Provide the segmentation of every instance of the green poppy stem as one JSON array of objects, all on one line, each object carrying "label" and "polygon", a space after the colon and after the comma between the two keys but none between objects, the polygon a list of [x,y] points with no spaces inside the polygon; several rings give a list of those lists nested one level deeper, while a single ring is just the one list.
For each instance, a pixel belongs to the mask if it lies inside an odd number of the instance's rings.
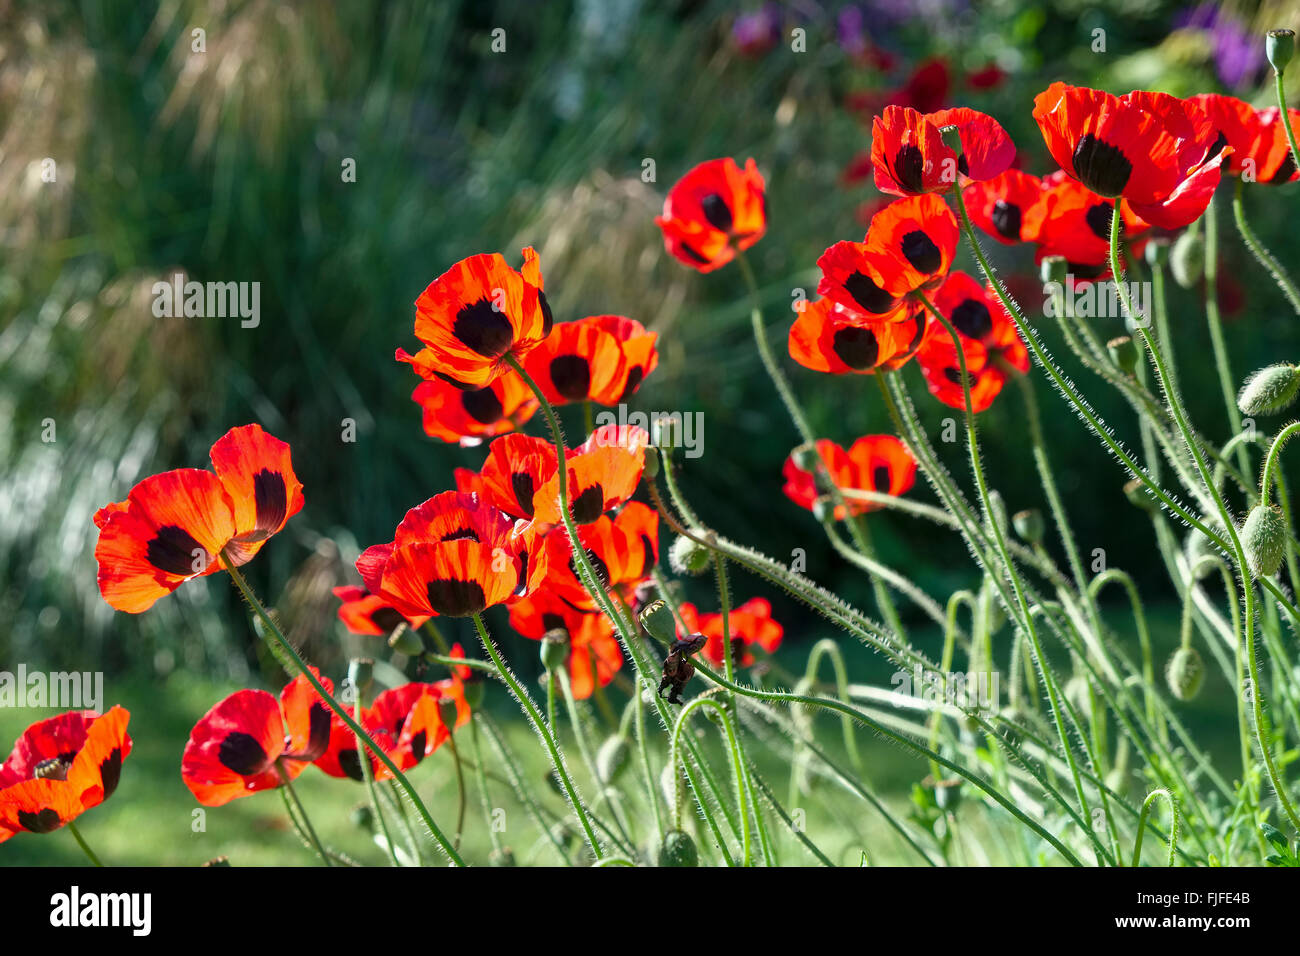
[{"label": "green poppy stem", "polygon": [[291,802],[310,842],[328,868],[333,866],[332,862],[309,819],[304,808],[295,791],[290,776],[283,766],[281,760],[276,760],[276,769],[283,783],[283,791],[287,796],[287,800]]},{"label": "green poppy stem", "polygon": [[103,867],[104,865],[90,847],[82,836],[74,821],[69,821],[66,826],[82,850],[94,866],[99,867]]}]

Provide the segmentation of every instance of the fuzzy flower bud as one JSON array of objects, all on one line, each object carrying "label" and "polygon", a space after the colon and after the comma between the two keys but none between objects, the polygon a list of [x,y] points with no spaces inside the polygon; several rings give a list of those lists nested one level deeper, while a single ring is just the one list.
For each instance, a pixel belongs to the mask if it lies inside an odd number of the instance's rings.
[{"label": "fuzzy flower bud", "polygon": [[1205,670],[1202,658],[1195,648],[1189,646],[1180,648],[1170,657],[1166,670],[1166,678],[1171,691],[1176,698],[1182,701],[1189,701],[1195,698],[1199,692],[1204,680]]},{"label": "fuzzy flower bud", "polygon": [[1256,371],[1250,375],[1244,383],[1237,397],[1237,404],[1242,413],[1248,415],[1271,414],[1282,411],[1293,402],[1300,387],[1300,367],[1287,363],[1279,363]]},{"label": "fuzzy flower bud", "polygon": [[1276,506],[1260,502],[1253,507],[1241,527],[1240,535],[1250,569],[1255,577],[1267,577],[1277,573],[1283,561],[1288,532],[1281,510]]}]

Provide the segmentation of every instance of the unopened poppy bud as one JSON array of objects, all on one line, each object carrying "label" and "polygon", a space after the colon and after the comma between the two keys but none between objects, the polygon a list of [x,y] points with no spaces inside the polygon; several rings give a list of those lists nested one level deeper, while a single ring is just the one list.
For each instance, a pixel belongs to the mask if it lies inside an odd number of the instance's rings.
[{"label": "unopened poppy bud", "polygon": [[548,672],[553,672],[561,668],[566,664],[569,653],[569,634],[564,628],[555,628],[546,632],[541,639],[540,658],[544,668]]},{"label": "unopened poppy bud", "polygon": [[503,848],[493,850],[489,855],[489,865],[496,867],[514,867],[516,864],[515,857],[512,850],[508,847],[501,847]]},{"label": "unopened poppy bud", "polygon": [[676,573],[695,575],[703,573],[711,566],[712,560],[709,550],[694,540],[684,535],[679,535],[673,542],[669,550],[669,565]]},{"label": "unopened poppy bud", "polygon": [[1012,519],[1014,528],[1020,537],[1031,544],[1037,544],[1041,542],[1044,532],[1044,524],[1041,512],[1036,509],[1027,509],[1016,513]]},{"label": "unopened poppy bud", "polygon": [[396,652],[408,656],[417,656],[425,652],[424,643],[420,634],[403,622],[398,624],[391,634],[388,640],[389,647]]},{"label": "unopened poppy bud", "polygon": [[676,625],[672,612],[663,600],[655,600],[645,607],[639,615],[640,624],[654,639],[662,644],[671,645],[676,639]]},{"label": "unopened poppy bud", "polygon": [[1146,244],[1144,255],[1146,262],[1153,266],[1162,266],[1168,263],[1170,256],[1170,243],[1166,240],[1152,240]]},{"label": "unopened poppy bud", "polygon": [[645,447],[645,453],[643,474],[645,478],[650,479],[656,478],[659,472],[660,466],[660,460],[658,448],[652,444]]},{"label": "unopened poppy bud", "polygon": [[1266,52],[1269,63],[1273,66],[1276,74],[1281,75],[1290,61],[1294,53],[1295,33],[1289,29],[1275,29],[1268,31],[1266,42]]},{"label": "unopened poppy bud", "polygon": [[790,453],[796,467],[804,472],[814,473],[820,461],[820,455],[813,444],[804,444],[797,447]]},{"label": "unopened poppy bud", "polygon": [[1159,503],[1151,491],[1140,479],[1134,478],[1124,484],[1123,489],[1125,495],[1129,502],[1141,510],[1154,514],[1159,508]]},{"label": "unopened poppy bud", "polygon": [[354,658],[349,661],[348,678],[349,682],[354,689],[359,699],[363,700],[368,693],[373,682],[374,660],[367,658]]},{"label": "unopened poppy bud", "polygon": [[622,734],[615,734],[606,739],[597,752],[596,765],[597,774],[604,783],[609,784],[617,780],[628,765],[631,749],[629,738]]},{"label": "unopened poppy bud", "polygon": [[1061,256],[1051,255],[1044,257],[1040,265],[1040,276],[1044,283],[1050,283],[1063,284],[1067,276],[1069,267],[1066,259]]},{"label": "unopened poppy bud", "polygon": [[686,832],[679,830],[670,830],[665,836],[658,855],[658,864],[662,867],[698,867],[698,853],[693,839]]},{"label": "unopened poppy bud", "polygon": [[1131,375],[1135,372],[1138,360],[1138,348],[1130,336],[1121,336],[1109,340],[1106,344],[1108,353],[1114,365],[1126,374]]},{"label": "unopened poppy bud", "polygon": [[1171,250],[1169,262],[1172,276],[1177,284],[1184,289],[1191,289],[1200,281],[1204,266],[1204,241],[1199,234],[1184,233],[1175,242]]},{"label": "unopened poppy bud", "polygon": [[1240,534],[1246,557],[1252,573],[1256,577],[1267,577],[1277,573],[1283,561],[1288,534],[1288,530],[1281,510],[1273,505],[1261,502],[1253,507],[1241,527]]},{"label": "unopened poppy bud", "polygon": [[1171,691],[1176,698],[1182,701],[1189,701],[1195,698],[1201,689],[1206,671],[1201,656],[1192,646],[1179,648],[1170,658],[1166,668],[1166,679]]},{"label": "unopened poppy bud", "polygon": [[474,673],[463,682],[463,691],[466,703],[470,710],[474,711],[480,708],[484,699],[486,682],[479,674]]},{"label": "unopened poppy bud", "polygon": [[832,501],[825,495],[814,500],[812,506],[812,512],[815,518],[820,522],[825,522],[832,519],[834,512],[834,507]]},{"label": "unopened poppy bud", "polygon": [[1300,367],[1287,363],[1280,363],[1257,370],[1251,374],[1243,384],[1237,398],[1238,408],[1246,415],[1272,414],[1282,411],[1293,402],[1300,387]]},{"label": "unopened poppy bud", "polygon": [[366,804],[361,804],[353,808],[350,815],[350,819],[353,825],[364,830],[373,830],[373,812],[371,807]]},{"label": "unopened poppy bud", "polygon": [[955,125],[941,127],[940,131],[942,139],[945,145],[954,152],[959,159],[963,154],[964,149],[960,135],[960,128]]}]

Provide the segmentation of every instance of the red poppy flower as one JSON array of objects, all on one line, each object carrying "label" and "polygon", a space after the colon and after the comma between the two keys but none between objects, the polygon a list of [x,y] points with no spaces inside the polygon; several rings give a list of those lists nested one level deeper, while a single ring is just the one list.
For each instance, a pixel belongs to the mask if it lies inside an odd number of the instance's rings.
[{"label": "red poppy flower", "polygon": [[[994,293],[964,272],[954,272],[935,296],[935,306],[957,330],[971,378],[972,407],[976,413],[985,410],[1001,390],[1012,369],[1022,374],[1029,371],[1028,353],[1013,323]],[[950,407],[965,408],[965,401],[957,351],[949,332],[936,323],[917,357],[932,393]]]},{"label": "red poppy flower", "polygon": [[[1039,256],[1056,255],[1066,259],[1072,273],[1082,278],[1103,278],[1109,275],[1110,229],[1115,200],[1099,196],[1059,171],[1043,179],[1040,198],[1025,214],[1022,233],[1025,238],[1039,244]],[[1150,225],[1135,214],[1129,202],[1121,199],[1120,204],[1125,236],[1130,240],[1127,250],[1135,255],[1141,253],[1146,241],[1138,238],[1150,229]]]},{"label": "red poppy flower", "polygon": [[547,439],[517,434],[495,439],[489,447],[488,456],[479,474],[483,500],[515,518],[530,519],[534,518],[536,493],[559,471],[554,447]]},{"label": "red poppy flower", "polygon": [[1202,215],[1220,179],[1220,165],[1230,152],[1200,105],[1162,93],[1135,91],[1118,98],[1105,92],[1056,82],[1036,97],[1034,113],[1050,152],[1063,169],[1093,192],[1107,198],[1125,197],[1144,221],[1169,230],[1187,225]]},{"label": "red poppy flower", "polygon": [[[641,427],[610,424],[597,427],[582,445],[567,454],[568,483],[567,492],[574,521],[579,524],[590,523],[629,499],[639,484],[645,466],[645,450],[649,442],[649,434]],[[554,475],[539,487],[534,498],[534,519],[543,524],[560,523],[558,472],[556,467]]]},{"label": "red poppy flower", "polygon": [[223,551],[235,565],[245,564],[304,504],[303,490],[294,473],[288,445],[269,435],[256,424],[231,429],[211,447],[212,470],[179,469],[148,477],[134,487],[126,500],[100,508],[93,517],[100,534],[95,553],[99,566],[98,581],[103,600],[119,611],[141,613],[189,579],[222,570],[218,557]]},{"label": "red poppy flower", "polygon": [[[1003,128],[989,116],[964,107],[941,110],[926,115],[903,106],[889,106],[872,121],[872,161],[875,171],[875,184],[882,192],[903,196],[946,191],[958,182],[959,175],[974,180],[988,180],[1006,170],[1015,159],[1016,149]],[[942,130],[950,125],[957,128],[962,146],[961,156],[943,142]]]},{"label": "red poppy flower", "polygon": [[[890,435],[869,435],[858,439],[847,451],[831,440],[817,440],[816,447],[834,484],[843,489],[870,491],[893,495],[903,494],[913,486],[915,479],[916,463],[901,441]],[[819,478],[799,468],[791,455],[783,466],[784,492],[791,501],[811,511],[814,501],[829,490],[821,488]],[[858,515],[879,509],[882,505],[862,500],[848,500],[846,506],[835,508],[835,518],[840,521],[849,513]]]},{"label": "red poppy flower", "polygon": [[569,652],[566,664],[574,696],[578,699],[588,699],[596,686],[607,686],[622,667],[623,656],[611,622],[599,611],[577,609],[551,591],[541,590],[510,605],[510,625],[518,634],[539,641],[549,630],[562,629],[568,634]]},{"label": "red poppy flower", "polygon": [[[1207,115],[1218,133],[1222,135],[1234,152],[1228,159],[1227,170],[1230,174],[1240,176],[1249,171],[1248,181],[1272,184],[1294,181],[1300,176],[1291,155],[1286,129],[1280,118],[1280,111],[1275,107],[1259,110],[1236,98],[1218,94],[1200,94],[1191,98]],[[1300,111],[1288,110],[1292,131],[1300,131]]]},{"label": "red poppy flower", "polygon": [[131,715],[123,707],[115,706],[102,716],[93,711],[72,711],[31,724],[17,740],[8,759],[0,767],[0,843],[21,832],[49,833],[110,798],[119,783],[122,765],[132,750],[132,740],[125,732]]},{"label": "red poppy flower", "polygon": [[[456,715],[454,726],[458,728],[467,723],[471,715],[460,680],[449,680],[436,683],[410,683],[380,692],[370,707],[362,709],[359,722],[371,738],[403,772],[415,766],[438,749],[452,733],[443,719],[443,705],[453,705]],[[331,713],[328,746],[313,763],[329,776],[361,781],[365,779],[358,751],[356,735],[338,715]],[[392,774],[374,754],[367,752],[371,761],[373,777],[377,780],[391,779]]]},{"label": "red poppy flower", "polygon": [[731,157],[703,162],[696,166],[672,187],[666,198],[662,215],[654,220],[662,230],[667,251],[681,262],[701,272],[710,272],[730,262],[738,250],[746,250],[761,239],[766,229],[764,181],[753,159],[748,159],[743,172]]},{"label": "red poppy flower", "polygon": [[536,252],[530,247],[524,249],[522,270],[514,271],[500,254],[479,254],[460,261],[428,286],[416,301],[415,334],[425,346],[414,357],[401,348],[396,351],[397,360],[409,363],[423,379],[438,378],[464,389],[484,388],[507,370],[506,357],[512,354],[520,359],[550,334],[553,320],[543,289],[543,281]]},{"label": "red poppy flower", "polygon": [[973,224],[1001,243],[1010,244],[1030,238],[1022,231],[1027,213],[1040,201],[1044,189],[1043,183],[1038,177],[1013,169],[1009,169],[987,181],[971,183],[963,192],[963,200]]},{"label": "red poppy flower", "polygon": [[[732,609],[728,619],[734,665],[741,667],[750,667],[757,661],[749,649],[756,645],[769,655],[778,648],[782,641],[784,630],[780,623],[772,619],[770,602],[763,598],[756,597]],[[687,602],[680,606],[681,619],[687,628],[684,632],[679,624],[678,635],[683,638],[690,634],[703,634],[707,639],[702,651],[705,657],[718,667],[725,666],[724,651],[723,615],[719,613],[699,614],[694,604]]]},{"label": "red poppy flower", "polygon": [[342,602],[337,614],[348,631],[355,634],[371,636],[386,636],[402,623],[415,628],[421,627],[427,618],[409,620],[382,598],[373,594],[364,587],[350,586],[340,586],[332,589],[332,593]]},{"label": "red poppy flower", "polygon": [[637,388],[644,377],[657,363],[656,334],[647,332],[639,322],[621,316],[601,315],[557,325],[548,339],[527,356],[526,369],[553,405],[590,401],[604,405],[614,405],[625,400]]},{"label": "red poppy flower", "polygon": [[515,372],[509,371],[494,380],[490,385],[477,389],[462,389],[441,379],[421,381],[410,396],[421,407],[423,429],[430,436],[448,442],[457,442],[463,446],[477,445],[485,438],[517,430],[533,416],[539,405],[532,391]]},{"label": "red poppy flower", "polygon": [[456,490],[465,494],[475,494],[485,498],[485,488],[481,475],[471,469],[463,467],[458,467],[453,470],[453,483]]},{"label": "red poppy flower", "polygon": [[[264,690],[239,690],[218,703],[193,727],[182,757],[182,778],[198,802],[206,806],[219,806],[261,790],[274,789],[297,777],[309,763],[321,756],[328,744],[331,711],[304,674],[300,674],[284,688],[278,699]],[[313,669],[325,690],[332,694],[333,683]]]},{"label": "red poppy flower", "polygon": [[892,321],[911,321],[911,310],[900,307],[899,299],[911,292],[937,283],[947,272],[954,256],[958,237],[957,221],[942,199],[934,195],[921,195],[893,202],[874,217],[863,243],[843,241],[828,248],[817,263],[823,274],[817,291],[850,310],[876,316],[888,315]]},{"label": "red poppy flower", "polygon": [[892,96],[891,103],[912,108],[923,113],[940,109],[947,100],[951,85],[950,70],[946,60],[940,57],[931,57],[919,64],[901,88]]},{"label": "red poppy flower", "polygon": [[528,592],[545,578],[546,566],[537,532],[523,522],[519,523],[475,495],[449,491],[437,495],[407,512],[391,543],[369,547],[355,564],[367,588],[409,619],[439,615],[468,616]]},{"label": "red poppy flower", "polygon": [[[643,503],[630,501],[614,518],[604,515],[578,529],[579,539],[600,582],[606,589],[617,593],[630,603],[635,598],[635,588],[649,577],[658,559],[658,513]],[[545,537],[544,548],[550,573],[547,590],[580,610],[594,610],[596,605],[579,580],[573,558],[571,542],[563,529],[555,529]]]},{"label": "red poppy flower", "polygon": [[928,322],[924,309],[917,304],[908,304],[911,314],[910,321],[895,321],[862,315],[828,299],[820,299],[806,304],[790,330],[788,343],[789,353],[795,361],[813,370],[835,374],[850,373],[869,374],[881,369],[890,370],[900,367],[913,356],[924,340]]}]

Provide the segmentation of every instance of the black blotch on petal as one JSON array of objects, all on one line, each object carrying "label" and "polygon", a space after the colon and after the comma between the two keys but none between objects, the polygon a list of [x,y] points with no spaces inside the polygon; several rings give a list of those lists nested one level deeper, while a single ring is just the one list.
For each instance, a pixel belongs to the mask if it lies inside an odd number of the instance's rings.
[{"label": "black blotch on petal", "polygon": [[462,617],[481,612],[486,606],[486,597],[482,587],[477,581],[466,581],[451,579],[438,579],[427,583],[427,594],[430,606],[441,615],[455,617]]},{"label": "black blotch on petal", "polygon": [[563,629],[567,630],[566,622],[562,616],[553,612],[547,612],[542,615],[542,622],[544,630],[548,631],[556,629]]},{"label": "black blotch on petal", "polygon": [[364,773],[360,763],[359,753],[356,749],[339,751],[338,760],[340,767],[349,778],[358,781],[364,781]]},{"label": "black blotch on petal", "polygon": [[942,371],[946,378],[954,384],[961,385],[963,381],[961,371],[959,367],[949,366]]},{"label": "black blotch on petal", "polygon": [[552,360],[549,367],[550,377],[558,393],[568,401],[581,401],[589,398],[591,383],[591,368],[587,358],[576,355],[561,355]]},{"label": "black blotch on petal", "polygon": [[989,310],[985,303],[976,299],[965,299],[953,309],[950,319],[957,330],[967,337],[975,339],[983,339],[993,331],[993,321]]},{"label": "black blotch on petal", "polygon": [[644,369],[640,366],[635,366],[628,371],[625,387],[619,397],[619,403],[626,401],[636,390],[644,379]]},{"label": "black blotch on petal", "polygon": [[1287,182],[1295,172],[1297,168],[1293,159],[1289,152],[1287,153],[1278,169],[1267,181],[1269,184]]},{"label": "black blotch on petal", "polygon": [[[598,581],[602,587],[608,588],[610,581],[610,573],[607,565],[601,557],[592,549],[586,549],[585,553]],[[571,556],[568,567],[581,582],[581,578],[578,574],[575,560]]]},{"label": "black blotch on petal", "polygon": [[1093,134],[1087,134],[1081,138],[1076,146],[1072,159],[1075,174],[1084,185],[1099,195],[1110,197],[1118,196],[1127,184],[1133,169],[1132,163],[1119,148],[1096,138]]},{"label": "black blotch on petal", "polygon": [[218,753],[218,759],[221,764],[233,772],[242,776],[250,776],[261,772],[267,768],[268,756],[259,741],[251,735],[241,732],[231,732],[221,743]]},{"label": "black blotch on petal", "polygon": [[1022,221],[1022,211],[1019,206],[1010,203],[1005,200],[996,200],[990,216],[991,222],[1000,236],[1012,240],[1019,240],[1021,235]]},{"label": "black blotch on petal", "polygon": [[264,469],[255,475],[253,480],[256,511],[256,526],[259,531],[273,532],[282,527],[287,518],[287,492],[284,477],[279,473]]},{"label": "black blotch on petal", "polygon": [[314,759],[324,753],[328,746],[331,730],[331,713],[325,704],[317,702],[311,705],[309,709],[309,734],[307,746],[307,751]]},{"label": "black blotch on petal", "polygon": [[687,257],[699,264],[706,265],[711,261],[693,248],[685,242],[680,242],[678,245],[681,251],[685,253]]},{"label": "black blotch on petal", "polygon": [[120,747],[113,750],[110,754],[100,765],[100,771],[103,788],[103,798],[106,799],[111,796],[116,789],[120,780],[123,756]]},{"label": "black blotch on petal", "polygon": [[211,558],[203,547],[187,532],[178,526],[171,525],[158,528],[155,536],[148,544],[146,550],[146,559],[153,566],[169,574],[186,577],[197,573],[195,569],[196,554],[205,561]]},{"label": "black blotch on petal", "polygon": [[873,476],[874,490],[881,493],[889,492],[891,485],[891,478],[889,469],[886,466],[880,465],[873,470]]},{"label": "black blotch on petal", "polygon": [[860,272],[854,272],[844,282],[845,289],[856,303],[867,312],[875,314],[882,314],[891,310],[895,304],[895,299],[876,284],[871,278]]},{"label": "black blotch on petal", "polygon": [[392,630],[405,621],[403,616],[392,607],[384,607],[378,609],[371,614],[370,619],[378,628],[386,632]]},{"label": "black blotch on petal", "polygon": [[656,562],[655,549],[650,537],[645,534],[640,535],[643,549],[643,557],[642,574],[648,574],[654,566]]},{"label": "black blotch on petal", "polygon": [[503,311],[498,311],[490,299],[482,299],[459,309],[453,322],[452,332],[455,338],[471,350],[482,356],[495,359],[505,354],[513,343],[514,331],[509,319]]},{"label": "black blotch on petal", "polygon": [[850,326],[839,329],[833,334],[832,349],[837,357],[848,367],[855,370],[869,369],[875,366],[879,353],[879,346],[875,334],[868,329]]},{"label": "black blotch on petal", "polygon": [[480,542],[479,535],[471,528],[465,527],[446,534],[441,538],[442,542],[461,540],[471,540],[475,542]]},{"label": "black blotch on petal", "polygon": [[918,193],[923,191],[924,184],[923,179],[924,161],[920,148],[915,145],[908,144],[900,148],[894,158],[894,174],[897,181],[906,191]]},{"label": "black blotch on petal", "polygon": [[706,220],[715,228],[724,232],[729,232],[733,225],[733,214],[721,195],[712,192],[701,199],[701,209]]},{"label": "black blotch on petal", "polygon": [[553,313],[545,294],[540,288],[537,293],[538,304],[543,316],[543,326],[542,333],[543,337],[549,336],[553,326]]},{"label": "black blotch on petal", "polygon": [[426,754],[427,735],[425,731],[421,731],[413,735],[410,746],[412,753],[416,760],[422,760]]},{"label": "black blotch on petal", "polygon": [[17,815],[19,824],[27,831],[38,834],[42,834],[51,832],[59,827],[61,822],[58,814],[54,809],[45,808],[36,813],[25,811],[19,811]]},{"label": "black blotch on petal", "polygon": [[1112,203],[1102,203],[1091,206],[1085,214],[1085,219],[1090,230],[1100,239],[1109,242],[1114,210]]},{"label": "black blotch on petal", "polygon": [[922,230],[914,230],[904,235],[900,243],[900,249],[903,255],[914,268],[923,273],[935,273],[942,264],[941,250]]},{"label": "black blotch on petal", "polygon": [[576,523],[583,524],[594,522],[603,513],[604,497],[603,485],[596,483],[582,491],[571,503],[571,509],[573,518]]},{"label": "black blotch on petal", "polygon": [[526,516],[532,516],[534,512],[534,505],[533,501],[535,490],[532,475],[526,472],[516,472],[511,475],[511,484],[512,490],[522,512]]},{"label": "black blotch on petal", "polygon": [[484,425],[490,425],[500,420],[504,413],[503,405],[492,387],[481,389],[463,392],[461,396],[461,403],[466,413],[474,420]]}]

